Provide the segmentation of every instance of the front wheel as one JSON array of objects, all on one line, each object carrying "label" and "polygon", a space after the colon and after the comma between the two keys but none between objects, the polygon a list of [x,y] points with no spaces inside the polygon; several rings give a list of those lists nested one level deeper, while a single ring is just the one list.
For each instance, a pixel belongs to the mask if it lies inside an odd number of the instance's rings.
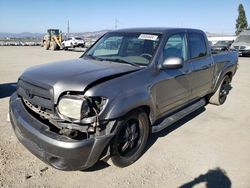
[{"label": "front wheel", "polygon": [[52,50],[57,50],[58,48],[58,47],[56,42],[52,42],[51,47],[52,45]]},{"label": "front wheel", "polygon": [[221,105],[225,102],[230,89],[230,81],[231,81],[228,75],[226,75],[222,80],[219,87],[218,87],[217,91],[213,94],[209,100],[209,103],[217,105]]},{"label": "front wheel", "polygon": [[130,165],[136,161],[142,154],[145,148],[148,139],[149,133],[149,124],[150,126],[149,120],[147,115],[144,111],[140,110],[135,110],[137,111],[132,112],[125,116],[122,120],[118,121],[117,126],[117,131],[115,136],[112,142],[111,143],[111,159],[113,163],[113,164],[119,167],[125,167]]}]

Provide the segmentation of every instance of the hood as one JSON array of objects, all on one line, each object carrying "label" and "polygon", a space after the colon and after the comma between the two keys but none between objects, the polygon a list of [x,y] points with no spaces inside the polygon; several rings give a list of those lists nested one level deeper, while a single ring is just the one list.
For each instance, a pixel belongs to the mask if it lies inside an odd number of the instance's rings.
[{"label": "hood", "polygon": [[79,59],[67,61],[52,63],[53,64],[42,65],[27,69],[21,76],[20,79],[28,82],[38,86],[43,86],[45,85],[53,88],[54,94],[54,100],[56,103],[60,95],[60,94],[66,91],[85,91],[88,87],[96,85],[93,83],[99,83],[137,70],[142,68],[125,64],[105,61],[88,60],[88,59],[79,58]]}]

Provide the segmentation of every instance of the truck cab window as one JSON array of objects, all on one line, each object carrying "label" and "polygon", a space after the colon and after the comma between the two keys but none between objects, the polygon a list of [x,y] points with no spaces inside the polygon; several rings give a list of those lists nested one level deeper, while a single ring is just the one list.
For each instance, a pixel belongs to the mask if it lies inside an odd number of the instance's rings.
[{"label": "truck cab window", "polygon": [[198,33],[192,33],[190,34],[189,35],[189,43],[191,54],[191,59],[202,57],[207,55],[207,49],[205,43],[206,45],[204,38],[204,36]]},{"label": "truck cab window", "polygon": [[187,50],[186,45],[185,34],[183,33],[179,34],[171,35],[166,43],[164,50],[164,59],[168,58],[169,57],[179,57],[186,61],[187,57]]}]

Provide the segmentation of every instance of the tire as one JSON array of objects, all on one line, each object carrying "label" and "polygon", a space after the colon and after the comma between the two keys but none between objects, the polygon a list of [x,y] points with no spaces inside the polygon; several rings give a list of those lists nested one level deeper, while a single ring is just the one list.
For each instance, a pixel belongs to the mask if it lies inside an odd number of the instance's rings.
[{"label": "tire", "polygon": [[50,44],[50,42],[49,41],[45,41],[44,44],[44,48],[45,50],[49,50]]},{"label": "tire", "polygon": [[230,84],[231,80],[227,74],[225,77],[224,75],[224,77],[220,83],[220,84],[216,92],[210,97],[209,102],[209,103],[217,105],[221,105],[225,102],[230,89]]},{"label": "tire", "polygon": [[52,50],[57,50],[58,48],[56,42],[52,42]]},{"label": "tire", "polygon": [[149,127],[150,125],[148,117],[146,113],[142,110],[137,110],[128,114],[121,120],[117,122],[116,133],[111,143],[111,159],[114,165],[115,165],[122,168],[130,165],[136,161],[142,155],[146,145],[149,135]]}]

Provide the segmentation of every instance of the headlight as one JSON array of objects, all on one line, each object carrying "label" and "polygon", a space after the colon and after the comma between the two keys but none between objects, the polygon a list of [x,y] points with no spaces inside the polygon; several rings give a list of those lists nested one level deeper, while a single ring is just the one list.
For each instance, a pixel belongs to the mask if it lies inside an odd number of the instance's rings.
[{"label": "headlight", "polygon": [[107,101],[105,98],[101,97],[87,97],[75,95],[66,95],[60,99],[58,106],[58,110],[61,115],[65,116],[74,120],[80,120],[87,117],[91,117],[96,115],[99,113],[100,113]]},{"label": "headlight", "polygon": [[246,46],[245,50],[250,50],[250,46]]},{"label": "headlight", "polygon": [[59,113],[67,117],[75,119],[80,119],[81,117],[81,110],[83,102],[85,99],[78,98],[74,97],[75,98],[67,97],[63,97],[59,102],[58,107]]}]

